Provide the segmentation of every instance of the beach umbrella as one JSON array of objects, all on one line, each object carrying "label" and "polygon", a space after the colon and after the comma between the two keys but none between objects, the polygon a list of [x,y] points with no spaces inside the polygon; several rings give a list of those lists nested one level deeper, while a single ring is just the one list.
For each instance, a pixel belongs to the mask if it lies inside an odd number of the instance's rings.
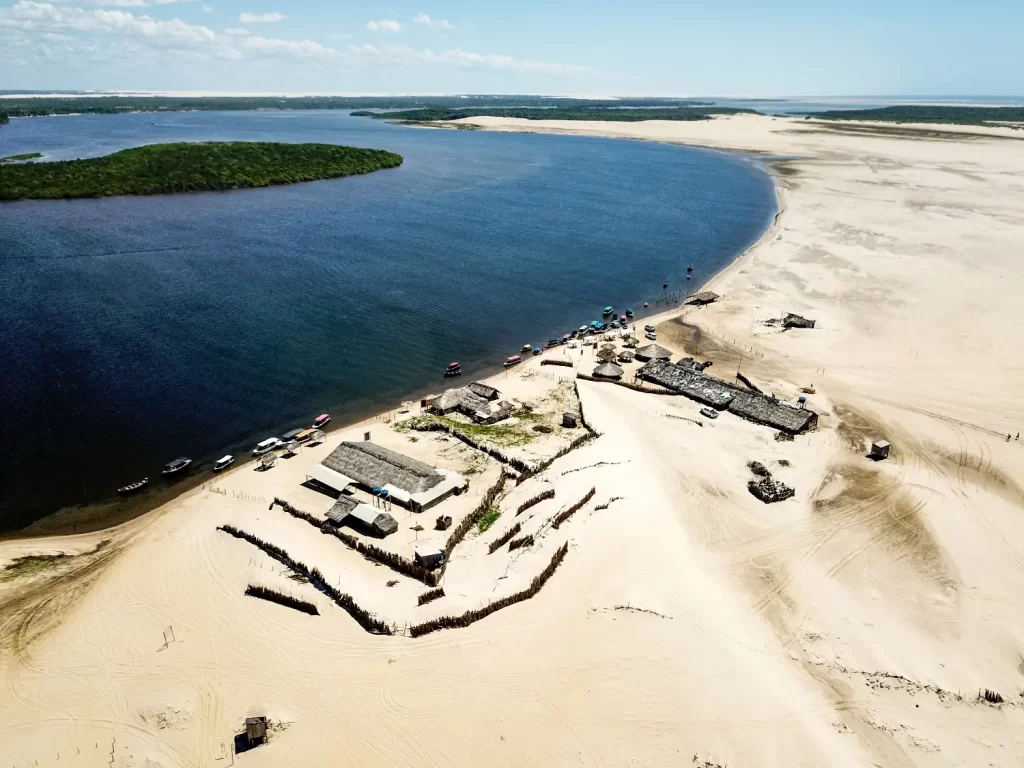
[{"label": "beach umbrella", "polygon": [[635,355],[638,359],[646,361],[656,359],[662,359],[669,360],[671,357],[671,352],[658,344],[650,344],[636,350]]},{"label": "beach umbrella", "polygon": [[634,357],[634,353],[629,350],[623,350],[618,356],[618,360],[625,362],[632,362]]},{"label": "beach umbrella", "polygon": [[594,369],[593,376],[602,378],[617,379],[621,378],[624,372],[622,368],[611,362],[606,362]]},{"label": "beach umbrella", "polygon": [[613,362],[616,358],[616,354],[614,350],[610,349],[601,349],[597,354],[598,359],[604,362]]},{"label": "beach umbrella", "polygon": [[615,349],[615,345],[612,343],[607,343],[607,342],[601,345],[601,349]]}]

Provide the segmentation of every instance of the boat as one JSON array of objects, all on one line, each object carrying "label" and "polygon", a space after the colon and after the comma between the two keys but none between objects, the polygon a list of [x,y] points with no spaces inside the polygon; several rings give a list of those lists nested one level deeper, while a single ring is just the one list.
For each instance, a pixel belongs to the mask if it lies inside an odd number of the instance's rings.
[{"label": "boat", "polygon": [[122,495],[127,495],[138,491],[147,485],[149,481],[148,477],[119,488],[117,492]]},{"label": "boat", "polygon": [[291,430],[290,431],[282,435],[280,442],[286,444],[294,441],[297,437],[300,434],[305,430],[301,428],[297,429]]},{"label": "boat", "polygon": [[688,273],[692,272],[693,270],[694,269],[692,264],[690,265],[688,265],[687,270]]},{"label": "boat", "polygon": [[650,305],[649,304],[648,302],[644,302],[644,308],[646,308]]},{"label": "boat", "polygon": [[546,342],[545,348],[551,348],[557,346],[561,343],[558,339],[551,339]]},{"label": "boat", "polygon": [[220,472],[232,464],[233,464],[235,460],[234,456],[229,454],[222,457],[215,462],[213,466],[213,472]]},{"label": "boat", "polygon": [[461,364],[458,362],[450,362],[444,372],[444,376],[448,377],[453,376],[461,375],[462,373]]},{"label": "boat", "polygon": [[589,326],[584,325],[577,329],[578,333],[583,334],[584,334],[589,330]]},{"label": "boat", "polygon": [[521,353],[527,353],[531,352],[532,348],[532,344],[524,344],[521,348]]},{"label": "boat", "polygon": [[625,312],[626,317],[633,317],[634,315],[634,310],[631,308],[627,308],[626,313]]},{"label": "boat", "polygon": [[562,338],[561,343],[565,344],[566,343],[572,338],[572,334],[564,334]]},{"label": "boat", "polygon": [[317,429],[321,429],[328,423],[332,420],[329,414],[324,413],[314,419],[312,426]]},{"label": "boat", "polygon": [[515,355],[507,358],[503,366],[507,367],[513,366],[520,363],[522,359],[521,355]]},{"label": "boat", "polygon": [[541,348],[538,346],[534,346],[532,350],[532,355],[537,355],[541,354]]},{"label": "boat", "polygon": [[252,455],[259,456],[267,453],[283,445],[283,441],[276,437],[269,438],[258,443],[252,451]]},{"label": "boat", "polygon": [[305,442],[310,440],[317,431],[315,428],[310,428],[302,431],[294,438],[297,443]]},{"label": "boat", "polygon": [[667,289],[668,285],[668,281],[664,281],[663,284],[663,289]]},{"label": "boat", "polygon": [[183,470],[193,462],[189,457],[178,457],[165,465],[162,471],[162,474],[167,475],[173,474]]},{"label": "boat", "polygon": [[603,314],[606,316],[611,314],[613,311],[614,307],[612,306],[606,306],[603,310]]}]

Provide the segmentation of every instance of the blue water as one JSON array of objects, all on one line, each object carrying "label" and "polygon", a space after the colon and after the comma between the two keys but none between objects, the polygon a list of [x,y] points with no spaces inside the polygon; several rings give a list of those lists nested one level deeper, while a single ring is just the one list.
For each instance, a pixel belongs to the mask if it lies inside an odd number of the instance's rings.
[{"label": "blue water", "polygon": [[323,410],[343,422],[445,384],[439,374],[450,360],[461,360],[469,377],[494,368],[526,342],[539,343],[599,316],[602,305],[635,306],[662,295],[662,280],[683,291],[687,264],[695,265],[693,286],[714,273],[760,236],[776,209],[769,176],[747,158],[661,144],[591,138],[409,128],[335,112],[194,113],[16,119],[0,130],[0,155],[39,151],[51,159],[85,157],[152,142],[210,140],[318,141],[384,148],[405,156],[401,168],[358,177],[259,190],[145,198],[28,202],[0,205],[0,399],[3,406],[3,438],[0,442],[0,528],[16,526],[62,507],[107,498],[117,486],[143,476],[158,477],[161,465],[181,453],[197,459],[192,475],[207,473],[210,461],[225,452],[245,453],[257,439],[305,424]]}]

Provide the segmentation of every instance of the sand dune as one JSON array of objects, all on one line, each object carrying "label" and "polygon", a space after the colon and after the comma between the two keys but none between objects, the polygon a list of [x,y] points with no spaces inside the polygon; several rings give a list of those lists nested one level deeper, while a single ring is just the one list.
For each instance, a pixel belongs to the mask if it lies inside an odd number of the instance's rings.
[{"label": "sand dune", "polygon": [[[580,380],[582,411],[601,436],[507,494],[496,526],[459,546],[445,577],[446,597],[419,608],[415,600],[427,587],[372,563],[268,503],[275,495],[320,516],[330,500],[299,485],[307,468],[339,442],[372,430],[374,440],[438,465],[473,471],[470,494],[444,504],[456,520],[469,513],[501,470],[495,461],[437,433],[409,435],[379,421],[332,433],[328,442],[261,474],[246,464],[137,521],[96,535],[0,543],[0,566],[30,553],[69,554],[0,584],[0,639],[5,693],[0,698],[0,751],[11,765],[267,766],[300,765],[906,766],[1018,765],[1023,755],[1024,556],[1024,442],[1005,440],[1024,426],[1021,315],[1014,302],[1024,280],[1018,254],[1024,231],[1024,141],[1012,130],[821,125],[811,121],[741,116],[696,123],[594,124],[472,119],[490,129],[595,133],[756,152],[789,158],[773,165],[783,211],[766,238],[711,283],[721,302],[659,317],[659,344],[715,362],[711,372],[729,378],[738,368],[765,390],[792,401],[810,384],[809,406],[821,414],[820,429],[787,442],[728,413],[707,421],[692,401]],[[370,636],[326,598],[250,545],[215,530],[232,524],[279,544],[398,628],[396,637]],[[400,635],[407,623],[469,609],[523,588],[566,541],[569,555],[538,596],[468,627],[414,639]],[[569,369],[532,362],[493,383],[509,396],[556,412],[574,406]],[[231,757],[232,738],[253,705],[264,706],[274,725],[269,745]],[[752,459],[798,490],[795,499],[766,506],[745,491]],[[242,596],[246,584],[259,582],[318,603],[319,617]],[[433,517],[398,513],[401,528],[385,545],[407,554],[417,536],[430,537]],[[518,520],[537,542],[522,551],[487,554],[488,544]],[[815,329],[785,331],[764,322],[789,311],[816,319]],[[592,488],[595,498],[556,531],[550,519]],[[862,455],[877,436],[893,442],[892,458],[875,464]],[[527,457],[550,455],[560,443],[552,436],[518,449]],[[557,494],[516,518],[517,505],[547,487]],[[589,374],[594,352],[555,351]],[[1002,705],[977,700],[983,687],[1000,692]]]}]

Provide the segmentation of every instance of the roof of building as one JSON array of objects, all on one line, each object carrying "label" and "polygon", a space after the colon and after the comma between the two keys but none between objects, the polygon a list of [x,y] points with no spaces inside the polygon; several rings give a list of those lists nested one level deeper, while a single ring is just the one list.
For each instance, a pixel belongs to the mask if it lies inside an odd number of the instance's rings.
[{"label": "roof of building", "polygon": [[623,369],[611,362],[606,362],[594,369],[593,375],[596,377],[611,378],[620,378],[623,374]]},{"label": "roof of building", "polygon": [[667,360],[671,358],[671,352],[665,348],[655,343],[652,343],[640,348],[635,351],[635,356],[642,360],[662,359]]},{"label": "roof of building", "polygon": [[720,298],[718,294],[712,291],[703,291],[690,296],[683,302],[689,304],[700,304],[711,303]]},{"label": "roof of building", "polygon": [[432,466],[369,442],[356,442],[344,441],[321,462],[326,467],[349,478],[354,482],[367,487],[382,487],[390,485],[411,493],[418,493],[432,488],[444,480],[444,475]]},{"label": "roof of building", "polygon": [[615,360],[618,355],[613,349],[601,349],[597,354],[597,359],[598,359],[604,362],[610,362]]},{"label": "roof of building", "polygon": [[494,387],[482,382],[477,381],[469,384],[467,388],[468,389],[475,394],[488,400],[496,399],[500,392]]},{"label": "roof of building", "polygon": [[480,395],[465,387],[446,390],[442,395],[433,401],[432,408],[442,412],[448,412],[454,410],[458,410],[470,415],[487,408],[488,400]]},{"label": "roof of building", "polygon": [[356,498],[342,494],[327,513],[326,516],[330,521],[336,524],[341,524],[344,520],[360,503]]}]

